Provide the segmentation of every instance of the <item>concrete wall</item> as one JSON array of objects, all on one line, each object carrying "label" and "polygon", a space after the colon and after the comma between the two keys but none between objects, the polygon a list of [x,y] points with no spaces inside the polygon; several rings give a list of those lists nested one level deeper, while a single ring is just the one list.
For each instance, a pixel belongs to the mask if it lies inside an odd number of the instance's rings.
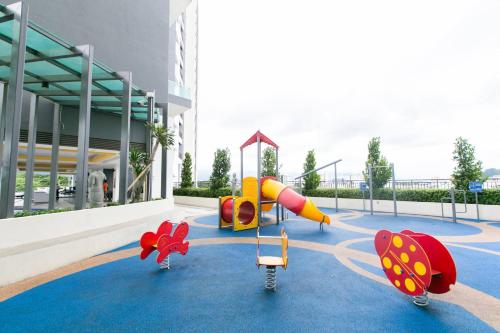
[{"label": "concrete wall", "polygon": [[174,200],[175,204],[179,204],[184,205],[201,207],[217,209],[218,207],[218,199],[216,198],[191,197],[187,196],[174,196]]},{"label": "concrete wall", "polygon": [[173,209],[173,199],[167,199],[121,206],[90,209],[60,213],[0,220],[0,232],[2,239],[0,246],[0,286],[24,279],[116,248],[138,240],[143,232],[156,228],[163,219],[168,218],[175,221],[185,216],[176,216],[179,212]]},{"label": "concrete wall", "polygon": [[[90,44],[95,45],[95,58],[117,71],[133,71],[133,82],[145,90],[151,91],[156,89],[157,102],[166,103],[167,99],[166,89],[168,85],[167,64],[169,0],[150,0],[146,1],[128,0],[94,0],[90,1],[74,0],[37,0],[30,2],[29,19],[73,45]],[[2,3],[10,4],[18,0],[7,0]]]},{"label": "concrete wall", "polygon": [[[402,214],[413,214],[429,216],[441,216],[441,203],[420,202],[398,201],[398,212]],[[174,196],[175,204],[213,208],[217,209],[218,205],[218,199],[214,198],[204,198],[181,196]],[[500,205],[479,205],[480,218],[484,220],[500,221]],[[347,199],[339,198],[338,200],[340,209],[344,209],[363,210],[363,200],[359,199]],[[374,200],[374,211],[379,212],[393,212],[393,201],[381,200]],[[312,201],[319,207],[330,208],[335,208],[335,198],[311,197]],[[457,213],[457,218],[476,219],[476,205],[467,205],[467,213]],[[446,217],[451,217],[451,204],[445,204],[444,211]],[[369,200],[365,200],[365,208],[368,213],[371,206]],[[457,204],[457,211],[464,211],[464,205],[462,204]]]}]

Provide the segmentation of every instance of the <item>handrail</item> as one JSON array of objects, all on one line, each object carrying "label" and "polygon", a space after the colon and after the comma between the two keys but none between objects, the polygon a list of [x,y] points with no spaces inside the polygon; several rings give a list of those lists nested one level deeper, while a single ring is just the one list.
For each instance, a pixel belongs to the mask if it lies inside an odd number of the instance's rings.
[{"label": "handrail", "polygon": [[293,179],[296,180],[302,178],[310,174],[318,171],[330,166],[338,163],[342,161],[342,159],[339,159],[335,161],[318,168],[315,169],[307,172]]}]

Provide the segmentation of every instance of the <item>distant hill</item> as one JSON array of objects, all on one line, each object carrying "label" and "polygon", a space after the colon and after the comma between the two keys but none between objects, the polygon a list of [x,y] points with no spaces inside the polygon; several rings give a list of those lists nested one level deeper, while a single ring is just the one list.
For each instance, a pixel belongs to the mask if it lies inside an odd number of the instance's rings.
[{"label": "distant hill", "polygon": [[490,169],[486,169],[483,171],[484,175],[489,177],[493,176],[500,175],[500,169],[492,168],[488,168]]}]

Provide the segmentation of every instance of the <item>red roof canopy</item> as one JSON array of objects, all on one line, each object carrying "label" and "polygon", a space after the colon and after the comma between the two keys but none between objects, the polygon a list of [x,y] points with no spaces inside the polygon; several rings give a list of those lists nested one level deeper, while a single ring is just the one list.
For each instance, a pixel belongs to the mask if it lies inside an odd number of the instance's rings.
[{"label": "red roof canopy", "polygon": [[257,141],[259,138],[261,142],[264,142],[271,146],[272,146],[277,149],[279,148],[277,144],[275,143],[270,139],[258,130],[255,134],[250,137],[240,148],[240,150],[252,144],[257,142]]}]

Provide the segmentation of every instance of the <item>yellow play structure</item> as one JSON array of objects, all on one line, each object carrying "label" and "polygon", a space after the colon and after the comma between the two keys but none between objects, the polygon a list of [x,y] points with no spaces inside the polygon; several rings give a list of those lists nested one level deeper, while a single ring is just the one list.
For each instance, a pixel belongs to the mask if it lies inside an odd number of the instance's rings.
[{"label": "yellow play structure", "polygon": [[[284,228],[281,229],[281,236],[261,236],[258,227],[257,232],[257,255],[256,262],[258,269],[262,266],[266,266],[266,273],[265,288],[269,290],[275,291],[277,282],[276,277],[276,267],[281,267],[286,270],[288,263],[287,248],[288,250],[288,237],[286,233]],[[261,256],[260,251],[260,245],[262,240],[281,240],[281,257],[273,256]]]},{"label": "yellow play structure", "polygon": [[[279,224],[279,206],[281,205],[297,215],[302,216],[312,221],[320,222],[320,229],[324,223],[330,224],[330,217],[319,210],[310,199],[301,195],[288,186],[278,181],[276,177],[261,177],[261,143],[263,142],[275,148],[276,152],[276,161],[278,158],[278,151],[279,147],[271,140],[259,131],[258,131],[240,147],[241,157],[241,196],[227,196],[219,198],[219,228],[231,228],[235,231],[246,230],[256,228],[262,224],[262,213],[271,211],[276,204],[276,224]],[[247,177],[243,178],[243,149],[257,142],[257,177]],[[277,161],[275,174],[278,175],[279,170]]]}]

